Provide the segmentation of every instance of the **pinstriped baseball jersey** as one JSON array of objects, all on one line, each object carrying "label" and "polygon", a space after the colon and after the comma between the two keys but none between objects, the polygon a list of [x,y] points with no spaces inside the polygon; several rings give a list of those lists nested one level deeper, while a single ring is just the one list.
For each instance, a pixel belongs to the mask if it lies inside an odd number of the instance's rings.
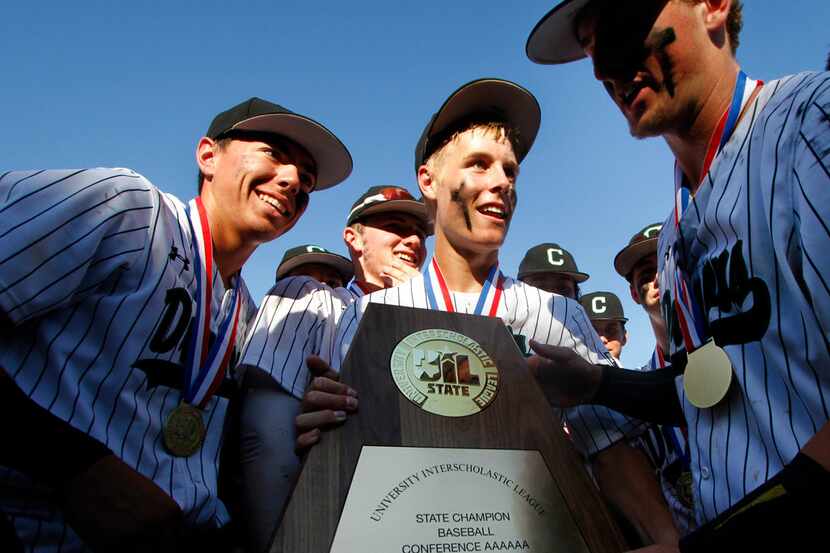
[{"label": "pinstriped baseball jersey", "polygon": [[353,283],[346,287],[333,289],[308,276],[281,278],[265,296],[241,354],[240,365],[255,366],[268,373],[287,391],[301,400],[309,381],[306,359],[309,355],[317,355],[328,361],[331,357],[331,350],[336,324],[346,307],[364,293]]},{"label": "pinstriped baseball jersey", "polygon": [[[611,358],[578,302],[562,296],[549,293],[506,276],[502,282],[503,292],[497,313],[514,335],[521,349],[531,339],[547,344],[570,347],[591,363],[614,364]],[[339,369],[347,353],[360,319],[369,302],[429,309],[423,276],[419,276],[397,287],[375,292],[360,299],[347,309],[338,324],[332,366],[335,370]],[[473,313],[480,293],[468,294],[451,292],[451,296],[456,310],[463,313]],[[591,436],[575,436],[576,446],[584,451],[592,447]],[[569,409],[566,415],[570,424],[571,418],[580,415]],[[613,430],[606,428],[609,433]]]},{"label": "pinstriped baseball jersey", "polygon": [[[0,337],[0,364],[33,401],[106,445],[125,462],[153,480],[176,500],[190,523],[214,526],[227,522],[227,511],[217,497],[217,468],[227,401],[227,386],[209,400],[202,415],[208,432],[200,451],[188,458],[172,457],[162,443],[162,426],[167,416],[180,402],[187,332],[195,306],[196,289],[191,231],[184,205],[174,197],[162,193],[141,176],[127,169],[95,169],[76,171],[12,172],[0,178],[0,306],[16,325],[14,333]],[[0,507],[13,518],[19,535],[33,551],[75,551],[81,548],[76,536],[61,522],[46,494],[36,491],[22,475],[7,470],[0,474]],[[213,333],[231,305],[231,290],[225,290],[218,272],[214,272],[213,305],[211,327]],[[243,283],[238,336],[244,336],[255,308]]]},{"label": "pinstriped baseball jersey", "polygon": [[733,367],[733,380],[728,396],[713,408],[697,409],[683,396],[682,377],[677,384],[688,424],[695,504],[699,521],[711,520],[781,470],[828,419],[830,394],[830,236],[830,73],[802,73],[765,84],[755,100],[749,103],[733,135],[716,158],[682,218],[679,233],[672,216],[665,223],[659,242],[660,284],[664,314],[669,325],[670,347],[673,355],[683,350],[670,277],[664,266],[670,247],[690,280],[690,290],[702,310],[707,333],[726,351]]}]

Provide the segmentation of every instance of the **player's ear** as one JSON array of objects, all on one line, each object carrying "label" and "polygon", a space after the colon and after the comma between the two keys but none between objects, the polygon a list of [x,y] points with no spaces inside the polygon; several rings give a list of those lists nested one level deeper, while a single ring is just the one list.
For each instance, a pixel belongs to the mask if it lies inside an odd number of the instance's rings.
[{"label": "player's ear", "polygon": [[724,40],[727,34],[726,29],[727,20],[732,7],[732,0],[705,0],[699,3],[703,11],[703,22],[706,28],[717,42]]},{"label": "player's ear", "polygon": [[353,256],[362,252],[363,247],[361,234],[352,226],[347,226],[343,231],[343,239],[349,251]]},{"label": "player's ear", "polygon": [[417,175],[418,185],[423,197],[431,201],[435,201],[437,196],[436,186],[437,182],[434,175],[434,169],[431,169],[425,164],[419,167]]},{"label": "player's ear", "polygon": [[625,325],[623,322],[623,336],[621,342],[621,346],[625,346],[627,344],[628,340],[628,332],[626,328],[625,329]]},{"label": "player's ear", "polygon": [[215,141],[207,137],[202,137],[197,145],[196,154],[196,159],[200,172],[205,176],[205,180],[212,180],[215,173],[216,151],[216,145]]}]

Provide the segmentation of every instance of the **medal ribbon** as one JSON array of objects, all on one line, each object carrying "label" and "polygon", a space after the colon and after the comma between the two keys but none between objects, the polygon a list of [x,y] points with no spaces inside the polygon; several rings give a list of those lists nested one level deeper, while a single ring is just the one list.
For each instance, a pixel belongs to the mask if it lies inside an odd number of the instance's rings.
[{"label": "medal ribbon", "polygon": [[231,307],[220,324],[214,344],[210,347],[210,334],[211,310],[213,294],[213,263],[212,240],[206,213],[201,198],[197,197],[189,202],[187,210],[193,238],[194,268],[197,286],[196,301],[196,319],[188,350],[182,398],[184,402],[202,408],[213,395],[221,383],[235,343],[241,306],[240,289],[241,278],[238,274],[232,292]]},{"label": "medal ribbon", "polygon": [[[667,264],[674,293],[676,310],[686,352],[691,353],[708,341],[704,325],[704,315],[689,289],[688,280],[682,269],[677,265],[675,247],[671,246]],[[730,106],[722,116],[710,140],[704,162],[701,182],[708,173],[712,164],[732,136],[741,113],[757,88],[762,86],[764,82],[748,79],[744,72],[740,70]],[[677,230],[678,238],[682,239],[680,228],[680,222],[692,198],[688,181],[676,161],[675,164],[675,200],[674,219]]]},{"label": "medal ribbon", "polygon": [[[451,295],[436,260],[433,258],[424,272],[424,284],[430,309],[451,312],[456,312]],[[485,314],[490,317],[495,317],[497,313],[502,291],[503,276],[499,270],[499,266],[497,262],[490,270],[481,292],[475,308],[474,315],[481,315]]]}]

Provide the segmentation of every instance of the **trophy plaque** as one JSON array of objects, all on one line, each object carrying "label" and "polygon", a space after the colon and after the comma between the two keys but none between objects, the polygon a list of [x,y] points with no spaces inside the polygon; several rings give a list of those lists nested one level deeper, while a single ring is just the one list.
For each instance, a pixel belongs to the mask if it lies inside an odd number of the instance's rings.
[{"label": "trophy plaque", "polygon": [[324,433],[321,442],[310,450],[269,551],[289,553],[441,553],[477,551],[586,552],[619,552],[625,547],[621,535],[562,429],[562,425],[535,382],[514,339],[501,319],[377,304],[368,305],[341,371],[341,379],[359,391],[360,409],[340,427]]}]

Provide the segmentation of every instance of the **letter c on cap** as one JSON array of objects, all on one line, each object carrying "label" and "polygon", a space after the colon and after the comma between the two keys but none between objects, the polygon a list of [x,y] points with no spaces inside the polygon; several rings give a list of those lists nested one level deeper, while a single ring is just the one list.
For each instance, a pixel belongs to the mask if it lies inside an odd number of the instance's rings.
[{"label": "letter c on cap", "polygon": [[601,314],[606,312],[607,308],[607,298],[603,296],[598,296],[593,298],[591,303],[592,311],[597,314]]},{"label": "letter c on cap", "polygon": [[319,252],[326,253],[325,249],[321,247],[313,245],[310,245],[306,247],[306,249],[308,253]]},{"label": "letter c on cap", "polygon": [[549,248],[547,251],[547,256],[549,264],[555,266],[560,266],[564,265],[564,253],[562,249],[554,248]]},{"label": "letter c on cap", "polygon": [[644,230],[643,235],[643,236],[647,238],[651,238],[658,234],[660,230],[662,225],[654,225]]}]

